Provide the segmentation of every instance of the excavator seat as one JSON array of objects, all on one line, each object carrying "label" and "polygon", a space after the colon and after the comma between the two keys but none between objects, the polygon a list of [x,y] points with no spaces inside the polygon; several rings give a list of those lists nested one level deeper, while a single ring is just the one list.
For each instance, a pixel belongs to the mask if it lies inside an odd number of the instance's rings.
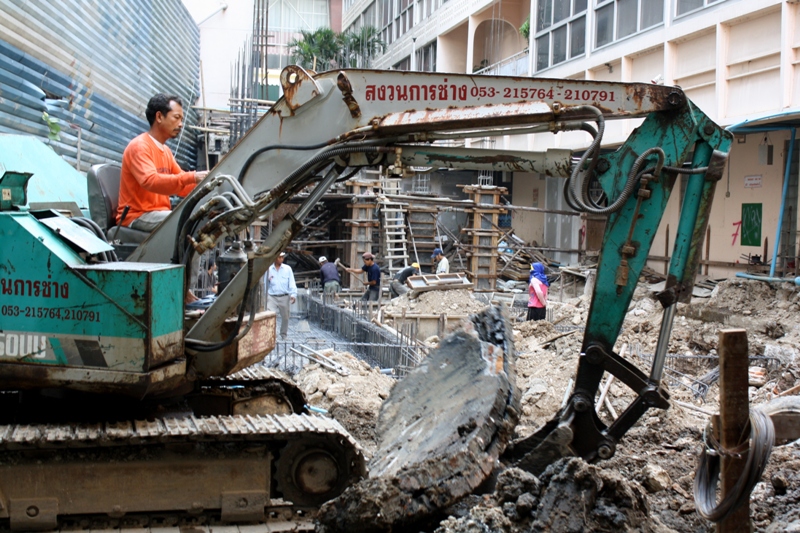
[{"label": "excavator seat", "polygon": [[109,241],[118,240],[124,243],[141,243],[148,237],[150,233],[122,226],[117,226],[116,222],[121,174],[121,166],[114,164],[99,164],[93,166],[87,174],[90,213],[93,221],[97,223],[106,234]]}]

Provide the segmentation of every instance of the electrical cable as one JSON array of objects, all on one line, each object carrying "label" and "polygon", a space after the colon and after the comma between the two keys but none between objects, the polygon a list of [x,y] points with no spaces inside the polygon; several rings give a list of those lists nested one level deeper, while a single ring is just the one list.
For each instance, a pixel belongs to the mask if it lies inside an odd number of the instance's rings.
[{"label": "electrical cable", "polygon": [[[775,440],[775,432],[772,419],[758,407],[750,410],[750,435],[748,441],[733,450],[724,450],[711,433],[708,426],[704,432],[704,445],[700,455],[694,482],[694,497],[698,513],[703,517],[713,522],[720,522],[729,516],[735,510],[747,501],[754,487],[761,478],[767,465]],[[721,455],[737,456],[747,452],[747,460],[741,475],[732,489],[718,504],[716,501],[716,490],[721,468]]]}]

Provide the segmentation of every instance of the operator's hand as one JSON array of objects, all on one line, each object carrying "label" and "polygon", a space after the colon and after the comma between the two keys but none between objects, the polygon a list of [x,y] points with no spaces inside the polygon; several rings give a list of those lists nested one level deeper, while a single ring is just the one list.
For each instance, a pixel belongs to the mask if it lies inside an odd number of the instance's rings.
[{"label": "operator's hand", "polygon": [[205,179],[209,172],[207,171],[198,171],[196,172],[195,173],[195,179],[196,183],[200,183],[203,179]]},{"label": "operator's hand", "polygon": [[291,304],[294,304],[296,302],[296,298],[294,296],[290,296],[290,300]]}]

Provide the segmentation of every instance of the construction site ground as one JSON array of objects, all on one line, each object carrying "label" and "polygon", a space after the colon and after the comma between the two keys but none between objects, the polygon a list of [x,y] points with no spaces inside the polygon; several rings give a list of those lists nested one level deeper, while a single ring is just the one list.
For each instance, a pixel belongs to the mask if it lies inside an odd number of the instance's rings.
[{"label": "construction site ground", "polygon": [[[800,383],[800,364],[798,357],[800,291],[791,284],[778,285],[740,279],[719,282],[709,298],[698,298],[680,306],[668,352],[667,377],[673,404],[668,411],[650,410],[623,439],[613,459],[589,466],[579,459],[564,459],[553,465],[539,479],[518,469],[507,469],[485,493],[473,495],[447,511],[448,518],[424,530],[437,532],[610,531],[715,531],[714,525],[697,515],[692,492],[696,461],[711,414],[719,412],[719,388],[715,380],[704,390],[702,379],[717,365],[718,330],[729,327],[746,328],[752,366],[764,367],[764,373],[749,390],[751,405],[759,405]],[[515,333],[517,383],[522,395],[522,412],[516,435],[527,436],[551,417],[563,402],[575,371],[590,299],[583,295],[560,302],[551,300],[552,322],[516,322]],[[375,425],[381,405],[396,380],[340,348],[321,348],[326,355],[352,371],[346,376],[312,363],[306,365],[294,376],[312,406],[325,410],[351,432],[370,456],[376,447]],[[757,532],[800,531],[800,440],[775,447],[763,478],[752,493],[751,516]],[[649,285],[640,282],[615,349],[645,370],[655,349],[662,311]],[[415,301],[402,296],[384,307],[429,313],[475,312],[487,305],[467,290],[423,292]],[[621,412],[634,396],[624,386],[614,383],[607,394],[613,411]],[[308,330],[308,326],[293,317],[292,336],[297,328]],[[609,419],[608,407],[600,410],[601,418]],[[559,292],[556,282],[550,291],[557,299]]]}]

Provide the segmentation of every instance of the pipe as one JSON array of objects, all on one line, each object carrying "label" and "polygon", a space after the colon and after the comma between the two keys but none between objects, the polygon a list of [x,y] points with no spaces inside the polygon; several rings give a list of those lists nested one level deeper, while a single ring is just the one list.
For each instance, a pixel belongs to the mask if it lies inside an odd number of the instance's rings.
[{"label": "pipe", "polygon": [[736,273],[736,277],[754,280],[770,282],[788,282],[793,283],[800,286],[800,277],[792,278],[777,278],[770,276],[761,276],[740,272]]},{"label": "pipe", "polygon": [[197,23],[198,27],[220,12],[224,11],[228,8],[228,4],[227,3],[223,3],[214,11],[206,17],[201,21]]},{"label": "pipe", "polygon": [[[788,190],[789,176],[792,159],[796,133],[796,128],[792,128],[788,154],[786,161],[783,188],[780,208],[776,232],[772,262],[770,268],[770,278],[774,278],[776,265],[778,257],[780,240],[783,218]],[[764,261],[768,260],[765,256]]]}]

